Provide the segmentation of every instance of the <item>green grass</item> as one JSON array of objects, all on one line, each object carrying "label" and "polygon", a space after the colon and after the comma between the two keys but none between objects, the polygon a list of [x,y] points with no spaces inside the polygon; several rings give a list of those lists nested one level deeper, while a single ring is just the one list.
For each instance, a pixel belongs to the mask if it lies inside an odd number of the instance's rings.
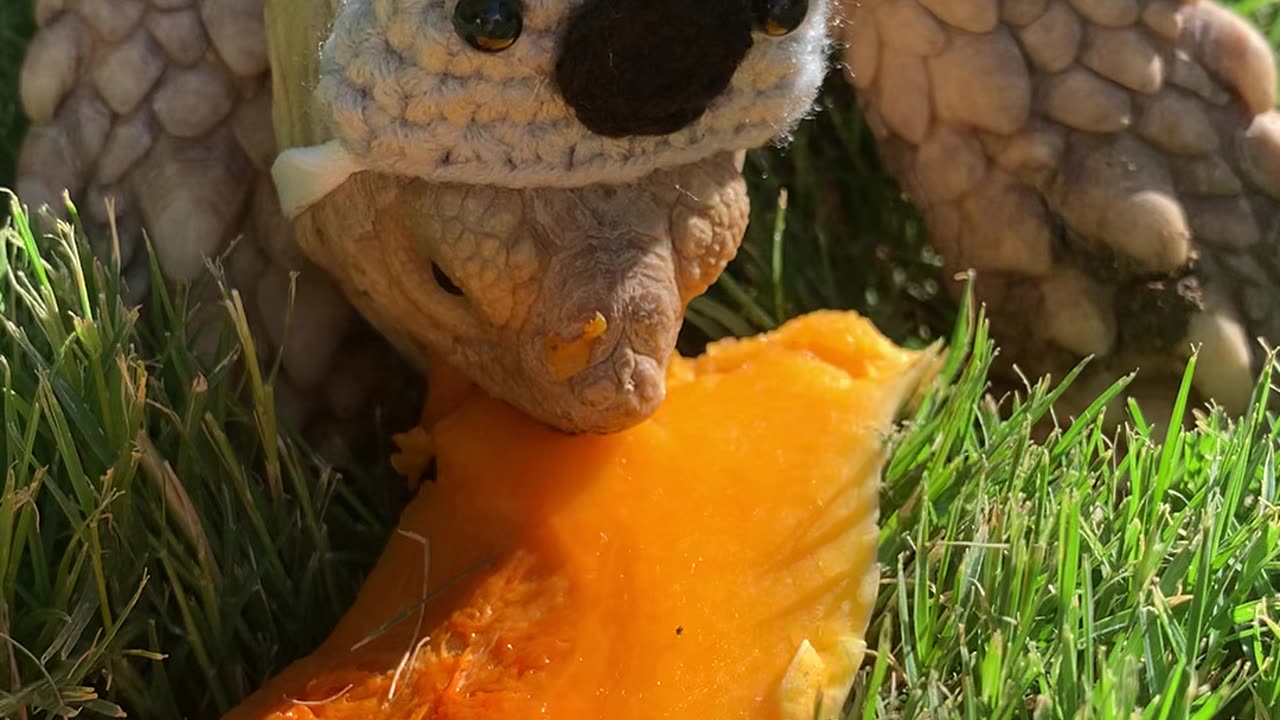
[{"label": "green grass", "polygon": [[1123,431],[1108,437],[1100,408],[1123,387],[1122,382],[1100,396],[1094,410],[1036,444],[1031,431],[1071,379],[1056,387],[1042,382],[1011,402],[1007,417],[981,397],[992,350],[980,315],[970,334],[961,322],[941,384],[898,436],[885,484],[880,555],[886,576],[868,638],[877,656],[858,681],[852,717],[963,718],[1280,718],[1280,506],[1276,502],[1277,421],[1266,409],[1275,363],[1260,377],[1251,414],[1234,422],[1217,412],[1198,416],[1193,431],[1183,431],[1194,358],[1170,418],[1146,418],[1132,405]]},{"label": "green grass", "polygon": [[[753,220],[742,250],[726,277],[692,306],[681,348],[693,352],[709,339],[755,332],[816,307],[856,308],[901,343],[950,337],[949,365],[923,404],[904,420],[884,482],[880,559],[886,572],[868,638],[873,652],[857,681],[850,718],[1187,718],[1278,718],[1280,705],[1280,511],[1276,496],[1277,418],[1264,410],[1274,382],[1269,370],[1259,380],[1253,413],[1236,423],[1211,413],[1182,431],[1183,402],[1171,418],[1142,418],[1135,408],[1121,432],[1109,436],[1095,413],[1030,442],[1060,386],[1036,386],[1000,405],[983,394],[994,349],[980,313],[945,298],[919,217],[885,174],[847,84],[834,75],[822,96],[823,112],[802,126],[788,149],[759,149],[748,158]],[[75,225],[38,238],[19,210],[0,233],[0,407],[6,475],[0,494],[0,718],[90,717],[215,718],[284,664],[315,646],[349,602],[393,526],[402,498],[384,462],[360,476],[338,476],[273,416],[271,375],[239,372],[235,361],[257,351],[233,333],[217,359],[195,357],[183,331],[190,294],[156,291],[145,314],[123,304],[112,258],[93,258]],[[27,2],[0,0],[0,187],[8,186],[19,125],[14,89],[21,40],[30,30]],[[1280,44],[1280,6],[1272,0],[1236,2]],[[232,296],[226,317],[242,329]]]},{"label": "green grass", "polygon": [[[122,304],[111,260],[94,259],[71,223],[41,242],[19,210],[3,234],[6,291],[0,349],[7,477],[0,503],[0,635],[0,717],[57,717],[71,714],[214,718],[284,663],[313,647],[343,610],[392,525],[395,502],[380,491],[393,485],[388,476],[339,480],[272,416],[270,376],[237,373],[231,360],[254,350],[234,337],[214,363],[191,355],[181,327],[190,310],[182,296],[156,295],[146,316]],[[1119,445],[1093,412],[1033,445],[1030,434],[1061,387],[1030,387],[1002,419],[982,395],[993,350],[982,319],[961,309],[944,373],[897,436],[885,481],[880,559],[887,571],[869,637],[875,653],[859,678],[852,717],[963,718],[1267,718],[1280,700],[1280,520],[1274,464],[1280,427],[1261,401],[1271,391],[1269,374],[1260,379],[1255,412],[1236,426],[1214,413],[1186,432],[1176,418],[1133,418]],[[227,318],[240,319],[232,295]]]},{"label": "green grass", "polygon": [[[235,360],[253,349],[230,338],[214,362],[194,356],[183,328],[194,309],[183,294],[169,295],[158,281],[146,315],[122,303],[119,268],[91,256],[83,237],[68,223],[42,241],[34,236],[20,206],[12,206],[14,219],[2,233],[3,326],[0,330],[0,412],[5,432],[0,446],[6,471],[0,509],[0,717],[65,717],[74,712],[110,715],[125,707],[138,718],[214,717],[289,659],[320,641],[345,608],[384,542],[399,504],[390,470],[341,480],[275,421],[270,375],[237,372]],[[237,296],[226,296],[229,326],[245,330]]]},{"label": "green grass", "polygon": [[12,179],[16,162],[16,150],[25,126],[17,92],[18,78],[26,39],[30,36],[34,26],[30,2],[23,0],[5,0],[0,8],[0,187],[12,187]]}]

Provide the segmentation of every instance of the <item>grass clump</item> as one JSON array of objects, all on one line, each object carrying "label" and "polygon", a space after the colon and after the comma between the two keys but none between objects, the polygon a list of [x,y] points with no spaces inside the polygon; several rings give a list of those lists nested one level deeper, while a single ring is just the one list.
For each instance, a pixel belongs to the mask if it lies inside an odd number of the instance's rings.
[{"label": "grass clump", "polygon": [[[342,481],[274,419],[270,376],[238,372],[236,359],[253,348],[237,339],[213,362],[193,354],[185,327],[194,308],[183,294],[171,295],[154,281],[149,314],[124,305],[118,263],[94,258],[73,220],[38,238],[23,208],[14,201],[9,225],[0,232],[3,327],[0,331],[0,410],[5,481],[0,499],[0,718],[130,715],[139,718],[216,717],[290,658],[318,643],[349,603],[395,517],[392,507]],[[225,309],[232,327],[247,339],[237,297],[228,295]],[[363,489],[393,488],[390,478],[370,479]]]},{"label": "grass clump", "polygon": [[1183,429],[1195,360],[1190,362],[1171,418],[1146,418],[1131,404],[1122,429],[1108,434],[1104,408],[1123,390],[1124,380],[1101,395],[1088,413],[1033,443],[1036,424],[1055,423],[1049,407],[1074,378],[1055,386],[1044,380],[1000,408],[982,393],[993,351],[980,316],[972,333],[957,332],[943,381],[898,437],[886,476],[880,559],[886,574],[868,638],[876,657],[858,679],[854,718],[938,718],[1183,719],[1236,718],[1261,720],[1280,717],[1280,509],[1276,501],[1277,417],[1267,412],[1274,363],[1260,376],[1251,413],[1234,422],[1217,410],[1195,416],[1192,430]]}]

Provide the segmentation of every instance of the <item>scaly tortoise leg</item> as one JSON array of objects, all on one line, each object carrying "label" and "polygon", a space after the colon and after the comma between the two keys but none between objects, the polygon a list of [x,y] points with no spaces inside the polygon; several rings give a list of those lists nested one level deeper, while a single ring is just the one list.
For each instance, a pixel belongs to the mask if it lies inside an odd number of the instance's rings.
[{"label": "scaly tortoise leg", "polygon": [[1202,346],[1194,388],[1237,414],[1246,407],[1265,352],[1255,338],[1280,339],[1280,115],[1275,112],[1276,69],[1268,44],[1243,18],[1205,0],[846,0],[835,32],[845,44],[846,77],[853,83],[888,167],[921,210],[949,275],[973,268],[977,298],[986,304],[1003,356],[1033,378],[1048,373],[1059,379],[1085,356],[1096,358],[1066,405],[1079,410],[1113,380],[1140,367],[1132,395],[1157,414],[1170,407],[1192,346]]},{"label": "scaly tortoise leg", "polygon": [[[36,7],[38,30],[29,47],[21,78],[21,99],[32,126],[20,152],[17,185],[20,197],[34,209],[44,204],[57,209],[63,188],[67,189],[88,223],[88,237],[103,244],[109,236],[105,198],[115,200],[125,276],[134,302],[147,297],[148,266],[141,236],[145,226],[164,277],[171,282],[192,281],[204,271],[206,258],[224,255],[228,283],[242,294],[261,357],[268,362],[282,352],[282,373],[276,385],[279,411],[304,428],[329,456],[342,455],[341,445],[368,432],[375,409],[394,399],[411,399],[418,380],[390,346],[360,318],[330,279],[302,255],[280,210],[268,170],[276,154],[262,0],[39,0]],[[196,320],[226,316],[210,292]],[[286,334],[286,310],[292,272],[298,272],[294,305]],[[413,402],[393,412],[395,427],[413,418]],[[206,345],[216,337],[214,322],[195,338]]]}]

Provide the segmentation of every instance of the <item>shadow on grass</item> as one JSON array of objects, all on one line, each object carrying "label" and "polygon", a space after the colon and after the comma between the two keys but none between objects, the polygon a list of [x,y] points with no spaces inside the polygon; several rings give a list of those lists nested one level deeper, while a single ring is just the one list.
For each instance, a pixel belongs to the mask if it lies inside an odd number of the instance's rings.
[{"label": "shadow on grass", "polygon": [[[34,28],[32,6],[29,0],[4,0],[0,9],[0,187],[12,187],[18,146],[26,125],[18,94],[18,80],[26,43]],[[6,215],[9,205],[0,202],[0,222]]]}]

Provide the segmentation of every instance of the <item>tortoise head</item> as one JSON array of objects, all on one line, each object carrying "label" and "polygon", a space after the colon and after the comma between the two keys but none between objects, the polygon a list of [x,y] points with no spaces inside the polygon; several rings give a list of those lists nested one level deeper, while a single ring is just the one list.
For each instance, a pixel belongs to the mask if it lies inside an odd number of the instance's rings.
[{"label": "tortoise head", "polygon": [[566,432],[614,432],[647,418],[664,398],[665,376],[688,302],[713,283],[736,253],[746,228],[749,203],[741,171],[742,151],[781,139],[810,108],[826,68],[826,0],[359,0],[344,0],[328,27],[304,102],[323,133],[306,143],[286,142],[273,170],[284,211],[294,219],[302,250],[336,279],[358,310],[412,358],[429,355],[449,362],[484,389],[534,417]]}]

